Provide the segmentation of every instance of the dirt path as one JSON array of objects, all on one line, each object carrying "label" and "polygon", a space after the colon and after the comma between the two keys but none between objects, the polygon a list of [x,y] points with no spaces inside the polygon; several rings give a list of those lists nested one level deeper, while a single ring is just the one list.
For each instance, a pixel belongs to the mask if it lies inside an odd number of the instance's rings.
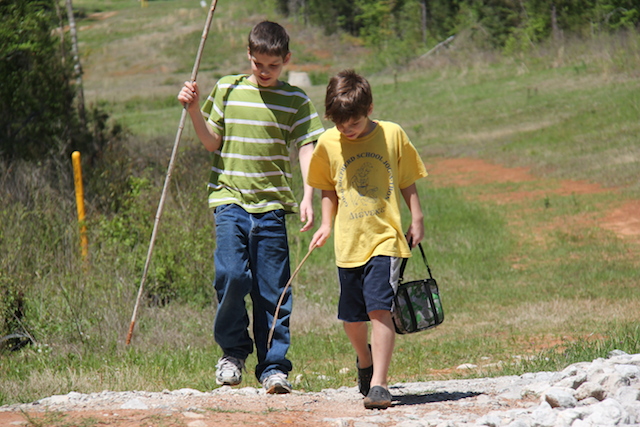
[{"label": "dirt path", "polygon": [[[119,409],[122,405],[109,407],[77,407],[61,412],[56,411],[0,412],[0,426],[29,425],[56,426],[168,427],[173,426],[189,427],[236,426],[321,426],[352,425],[334,421],[338,417],[342,419],[372,416],[371,411],[364,410],[360,396],[356,392],[342,393],[338,399],[327,393],[296,393],[282,396],[269,396],[253,392],[245,394],[220,394],[205,400],[188,397],[165,408],[157,409]],[[517,189],[510,191],[479,192],[477,197],[500,204],[516,203],[528,199],[542,199],[551,195],[593,194],[614,191],[595,184],[582,181],[543,180],[533,175],[525,168],[508,168],[477,159],[432,159],[426,164],[433,184],[439,186],[451,185],[465,187],[496,183],[532,183],[528,190]],[[621,238],[640,243],[640,201],[634,200],[610,207],[608,211],[600,213],[597,218],[590,217],[586,218],[576,217],[574,221],[589,221],[589,226],[596,226],[612,231]],[[478,413],[480,406],[473,404],[478,396],[470,395],[464,399],[432,398],[425,394],[406,405],[400,400],[383,415],[392,418],[393,413],[426,416],[434,411],[468,411]],[[376,426],[396,425],[392,421],[377,420]],[[513,403],[514,408],[531,402],[518,401]],[[490,405],[485,405],[487,412],[491,409]]]},{"label": "dirt path", "polygon": [[[30,408],[22,408],[25,412],[0,412],[0,426],[20,425],[29,418],[33,426],[64,427],[72,426],[155,427],[194,427],[285,426],[318,427],[322,426],[345,427],[366,426],[389,427],[419,419],[459,420],[463,419],[474,420],[493,410],[529,410],[539,403],[532,397],[521,398],[522,389],[536,380],[518,380],[515,376],[488,379],[439,381],[423,383],[408,383],[390,386],[394,399],[392,407],[382,411],[364,410],[362,399],[355,387],[311,393],[295,391],[287,395],[268,395],[253,388],[235,389],[218,389],[213,392],[180,395],[180,393],[105,393],[100,396],[58,396],[47,399],[41,404],[48,410],[40,411]],[[121,409],[133,403],[153,409]]]},{"label": "dirt path", "polygon": [[[529,190],[506,190],[502,188],[498,191],[482,193],[479,197],[483,200],[491,201],[500,204],[518,203],[524,200],[541,200],[552,195],[563,196],[595,194],[599,193],[616,192],[618,189],[607,189],[598,184],[584,181],[542,179],[530,173],[529,168],[509,168],[479,159],[462,158],[452,159],[433,159],[426,164],[430,179],[435,185],[465,187],[499,183],[530,183]],[[613,232],[620,238],[640,243],[640,200],[631,200],[622,203],[618,206],[611,206],[600,214],[598,219],[573,218],[572,221],[591,221],[582,225],[599,227]]]}]

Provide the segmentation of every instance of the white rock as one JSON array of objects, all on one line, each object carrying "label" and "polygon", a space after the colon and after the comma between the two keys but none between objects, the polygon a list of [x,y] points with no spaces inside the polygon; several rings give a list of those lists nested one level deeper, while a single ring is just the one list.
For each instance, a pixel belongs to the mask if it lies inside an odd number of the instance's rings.
[{"label": "white rock", "polygon": [[535,427],[554,427],[557,416],[551,407],[548,402],[543,402],[533,411],[531,415],[533,423],[531,424]]},{"label": "white rock", "polygon": [[574,395],[577,400],[583,400],[587,398],[592,397],[600,401],[604,400],[607,394],[606,390],[600,384],[592,382],[585,382],[577,389]]},{"label": "white rock", "polygon": [[232,389],[237,394],[246,396],[250,396],[255,395],[260,393],[264,389],[259,389],[252,387],[244,387],[236,390]]},{"label": "white rock", "polygon": [[574,421],[580,419],[584,416],[583,412],[573,408],[562,411],[557,417],[555,427],[571,427]]},{"label": "white rock", "polygon": [[624,409],[626,410],[631,418],[631,422],[640,423],[640,402],[635,402],[637,403],[627,404],[623,404]]},{"label": "white rock", "polygon": [[563,387],[568,387],[573,389],[577,389],[581,385],[587,381],[587,373],[583,370],[579,370],[576,374],[562,379],[562,380],[555,382],[554,386]]},{"label": "white rock", "polygon": [[501,393],[498,397],[501,399],[512,400],[516,400],[521,399],[523,395],[523,391],[522,387],[516,386],[513,387]]},{"label": "white rock", "polygon": [[53,405],[57,405],[66,404],[69,400],[69,396],[67,395],[53,395],[53,396],[41,400],[42,404]]},{"label": "white rock", "polygon": [[577,420],[570,426],[573,427],[594,427],[592,424],[586,421],[582,420]]},{"label": "white rock", "polygon": [[602,380],[601,384],[612,396],[619,388],[631,385],[630,384],[630,378],[623,376],[618,372],[614,372],[607,376]]},{"label": "white rock", "polygon": [[579,401],[579,406],[590,406],[599,403],[599,400],[593,397],[588,397],[584,399]]},{"label": "white rock", "polygon": [[588,416],[585,420],[595,426],[601,427],[610,426],[614,426],[622,424],[627,424],[631,421],[629,415],[619,402],[609,398],[595,405],[594,405],[592,414]]},{"label": "white rock", "polygon": [[430,425],[416,420],[404,420],[395,425],[397,427],[427,427]]},{"label": "white rock", "polygon": [[552,408],[570,408],[575,407],[577,403],[577,399],[573,395],[574,390],[572,388],[568,388],[552,387],[544,392],[542,396],[542,400],[547,402]]},{"label": "white rock", "polygon": [[171,393],[171,394],[181,396],[199,396],[205,394],[201,392],[201,391],[189,388],[181,388],[183,389],[176,390],[172,392]]},{"label": "white rock", "polygon": [[604,363],[604,359],[597,359],[592,362],[590,366],[588,366],[586,370],[588,379],[588,381],[596,381],[604,375],[608,375],[609,373],[613,372],[613,369]]},{"label": "white rock", "polygon": [[608,359],[625,358],[631,357],[630,356],[630,355],[622,350],[614,349],[608,353]]},{"label": "white rock", "polygon": [[631,404],[635,403],[640,400],[640,389],[632,387],[626,386],[618,389],[615,394],[615,399],[624,405],[625,404]]},{"label": "white rock", "polygon": [[628,362],[626,363],[632,364],[638,366],[640,366],[640,353],[632,355],[631,356]]},{"label": "white rock", "polygon": [[537,383],[532,383],[527,385],[523,387],[523,394],[527,394],[530,393],[536,395],[540,395],[549,388],[550,384],[547,382],[535,382]]},{"label": "white rock", "polygon": [[633,379],[640,377],[640,367],[630,364],[616,364],[614,370],[624,378]]},{"label": "white rock", "polygon": [[[438,410],[433,410],[421,415],[421,418],[428,419],[437,419],[441,417],[442,413]],[[415,409],[416,409],[416,413],[417,412],[417,408],[412,408]]]},{"label": "white rock", "polygon": [[489,396],[485,394],[480,394],[482,395],[479,395],[475,398],[476,402],[477,403],[484,406],[489,404],[493,399]]},{"label": "white rock", "polygon": [[132,399],[120,406],[120,409],[132,409],[145,410],[150,408],[145,404],[145,403],[138,399]]},{"label": "white rock", "polygon": [[476,424],[482,426],[497,427],[501,426],[502,419],[498,416],[493,414],[488,414],[482,417],[480,417],[477,421],[476,419]]}]

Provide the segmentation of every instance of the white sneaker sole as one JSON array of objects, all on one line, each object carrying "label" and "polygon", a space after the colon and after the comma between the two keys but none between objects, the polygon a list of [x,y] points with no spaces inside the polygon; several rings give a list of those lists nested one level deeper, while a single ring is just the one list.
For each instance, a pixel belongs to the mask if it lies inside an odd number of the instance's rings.
[{"label": "white sneaker sole", "polygon": [[280,384],[276,384],[267,389],[266,392],[268,394],[287,394],[291,392],[291,389],[290,389],[284,385]]}]

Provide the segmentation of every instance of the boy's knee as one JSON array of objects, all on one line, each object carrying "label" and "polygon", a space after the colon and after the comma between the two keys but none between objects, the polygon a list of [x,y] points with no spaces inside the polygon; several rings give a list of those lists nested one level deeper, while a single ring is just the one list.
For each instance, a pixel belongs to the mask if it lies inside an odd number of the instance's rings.
[{"label": "boy's knee", "polygon": [[369,316],[371,320],[376,320],[381,321],[391,319],[391,312],[387,310],[373,310],[368,313]]}]

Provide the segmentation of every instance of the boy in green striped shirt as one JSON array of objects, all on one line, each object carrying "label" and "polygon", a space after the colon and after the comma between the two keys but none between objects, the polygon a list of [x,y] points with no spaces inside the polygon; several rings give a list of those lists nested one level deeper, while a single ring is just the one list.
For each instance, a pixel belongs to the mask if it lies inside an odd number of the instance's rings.
[{"label": "boy in green striped shirt", "polygon": [[[210,175],[208,204],[214,211],[216,227],[215,282],[218,304],[214,326],[214,337],[224,354],[217,363],[216,382],[221,385],[240,385],[246,358],[256,348],[258,363],[254,374],[268,393],[288,393],[292,390],[287,378],[292,366],[286,356],[290,343],[289,323],[292,303],[290,287],[284,298],[269,348],[267,338],[279,298],[290,277],[289,251],[285,221],[285,214],[299,212],[303,232],[312,228],[314,217],[312,203],[313,189],[303,181],[303,198],[298,205],[291,189],[292,174],[289,155],[292,146],[297,146],[302,176],[305,181],[315,141],[324,130],[315,108],[304,91],[279,80],[283,67],[290,61],[289,38],[284,28],[274,22],[264,21],[252,28],[248,42],[248,56],[251,66],[251,74],[225,76],[218,81],[200,109],[199,88],[195,82],[186,82],[177,97],[186,107],[197,135],[207,150],[214,153]],[[246,295],[251,295],[253,306],[253,340],[249,333],[249,318],[245,304]]]}]

